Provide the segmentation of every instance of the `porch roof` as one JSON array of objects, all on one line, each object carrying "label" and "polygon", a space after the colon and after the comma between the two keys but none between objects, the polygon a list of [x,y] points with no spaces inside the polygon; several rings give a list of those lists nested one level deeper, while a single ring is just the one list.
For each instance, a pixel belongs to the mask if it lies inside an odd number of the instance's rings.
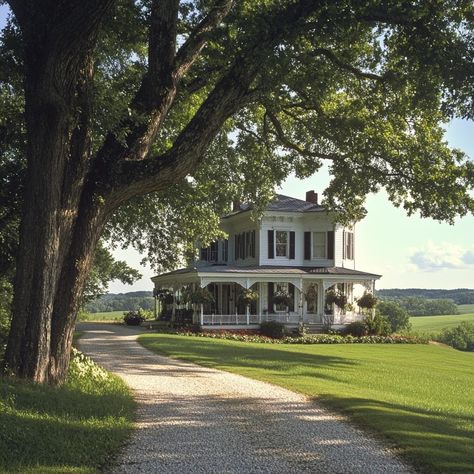
[{"label": "porch roof", "polygon": [[284,276],[295,277],[299,277],[317,275],[322,277],[325,275],[335,277],[354,277],[358,279],[371,280],[379,279],[381,275],[340,267],[305,267],[301,266],[297,267],[285,266],[255,266],[251,267],[226,265],[212,265],[206,266],[191,267],[180,269],[153,277],[152,281],[157,283],[163,280],[176,279],[194,277],[208,277],[213,275],[220,276],[254,276],[259,275],[264,276],[269,276],[274,275],[280,277]]}]

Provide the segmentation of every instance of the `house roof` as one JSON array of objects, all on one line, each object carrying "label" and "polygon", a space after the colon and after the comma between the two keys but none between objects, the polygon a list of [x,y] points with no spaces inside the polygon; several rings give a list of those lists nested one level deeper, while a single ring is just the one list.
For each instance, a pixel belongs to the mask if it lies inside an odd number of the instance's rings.
[{"label": "house roof", "polygon": [[217,264],[213,265],[185,268],[155,276],[152,280],[162,277],[168,277],[176,275],[193,274],[199,275],[204,274],[267,274],[290,275],[317,275],[350,276],[373,279],[379,279],[381,275],[340,267],[311,267],[271,266],[255,266],[251,267],[227,265],[221,265]]},{"label": "house roof", "polygon": [[[265,210],[268,211],[291,212],[305,212],[324,211],[325,207],[318,204],[311,203],[307,201],[287,196],[280,194],[276,194],[275,198],[266,206]],[[253,206],[247,202],[239,205],[238,209],[237,209],[223,217],[230,217],[243,212],[250,210]]]}]

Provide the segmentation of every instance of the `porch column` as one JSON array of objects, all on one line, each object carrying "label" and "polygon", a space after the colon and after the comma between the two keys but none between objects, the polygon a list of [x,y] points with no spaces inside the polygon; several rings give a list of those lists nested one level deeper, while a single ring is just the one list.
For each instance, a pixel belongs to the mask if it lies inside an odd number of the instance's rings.
[{"label": "porch column", "polygon": [[250,323],[250,309],[249,305],[246,305],[246,324],[249,325]]},{"label": "porch column", "polygon": [[204,313],[203,309],[203,305],[201,302],[200,307],[200,324],[202,327],[203,323],[204,317],[203,319]]},{"label": "porch column", "polygon": [[299,298],[299,313],[300,323],[304,324],[303,304],[304,306],[303,294],[304,296],[303,289],[303,280],[304,279],[300,278]]},{"label": "porch column", "polygon": [[173,287],[173,297],[172,310],[172,314],[171,321],[174,322],[175,322],[176,310],[176,291]]}]

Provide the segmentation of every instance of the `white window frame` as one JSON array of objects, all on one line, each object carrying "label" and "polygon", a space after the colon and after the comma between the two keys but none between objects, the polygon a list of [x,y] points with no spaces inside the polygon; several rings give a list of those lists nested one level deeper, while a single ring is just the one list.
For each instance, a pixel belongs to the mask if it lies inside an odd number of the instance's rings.
[{"label": "white window frame", "polygon": [[[286,230],[280,230],[282,229],[278,230],[275,230],[274,247],[274,253],[275,259],[289,259],[289,247],[290,235],[290,231]],[[280,255],[277,254],[277,245],[283,245],[277,243],[277,236],[279,232],[287,234],[286,235],[286,251],[284,256]]]},{"label": "white window frame", "polygon": [[[312,259],[315,260],[324,260],[328,258],[327,255],[327,232],[325,231],[313,231],[311,234],[311,251]],[[324,236],[324,256],[316,256],[315,253],[315,234],[323,234]]]}]

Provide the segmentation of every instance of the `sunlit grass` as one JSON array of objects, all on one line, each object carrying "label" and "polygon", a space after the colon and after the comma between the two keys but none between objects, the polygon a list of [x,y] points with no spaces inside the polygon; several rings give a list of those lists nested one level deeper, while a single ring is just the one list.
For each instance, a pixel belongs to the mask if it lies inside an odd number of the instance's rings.
[{"label": "sunlit grass", "polygon": [[453,349],[427,345],[271,345],[161,334],[147,334],[139,337],[139,341],[146,347],[156,352],[191,361],[206,366],[218,368],[275,384],[317,398],[326,404],[348,415],[358,424],[377,433],[399,449],[400,453],[420,468],[429,472],[474,472],[474,354],[458,352]]},{"label": "sunlit grass", "polygon": [[108,312],[103,312],[93,313],[83,312],[79,314],[78,320],[81,321],[108,322],[107,321],[119,322],[123,322],[124,311],[112,311]]},{"label": "sunlit grass", "polygon": [[41,473],[96,473],[109,463],[129,435],[132,427],[134,404],[129,390],[121,379],[90,363],[78,360],[72,363],[72,369],[64,386],[60,387],[43,386],[11,378],[0,378],[0,472]]},{"label": "sunlit grass", "polygon": [[410,320],[412,327],[412,331],[418,333],[422,334],[435,335],[441,333],[442,329],[455,327],[464,321],[474,322],[474,312],[469,314],[448,315],[432,316],[427,316],[411,317]]}]

